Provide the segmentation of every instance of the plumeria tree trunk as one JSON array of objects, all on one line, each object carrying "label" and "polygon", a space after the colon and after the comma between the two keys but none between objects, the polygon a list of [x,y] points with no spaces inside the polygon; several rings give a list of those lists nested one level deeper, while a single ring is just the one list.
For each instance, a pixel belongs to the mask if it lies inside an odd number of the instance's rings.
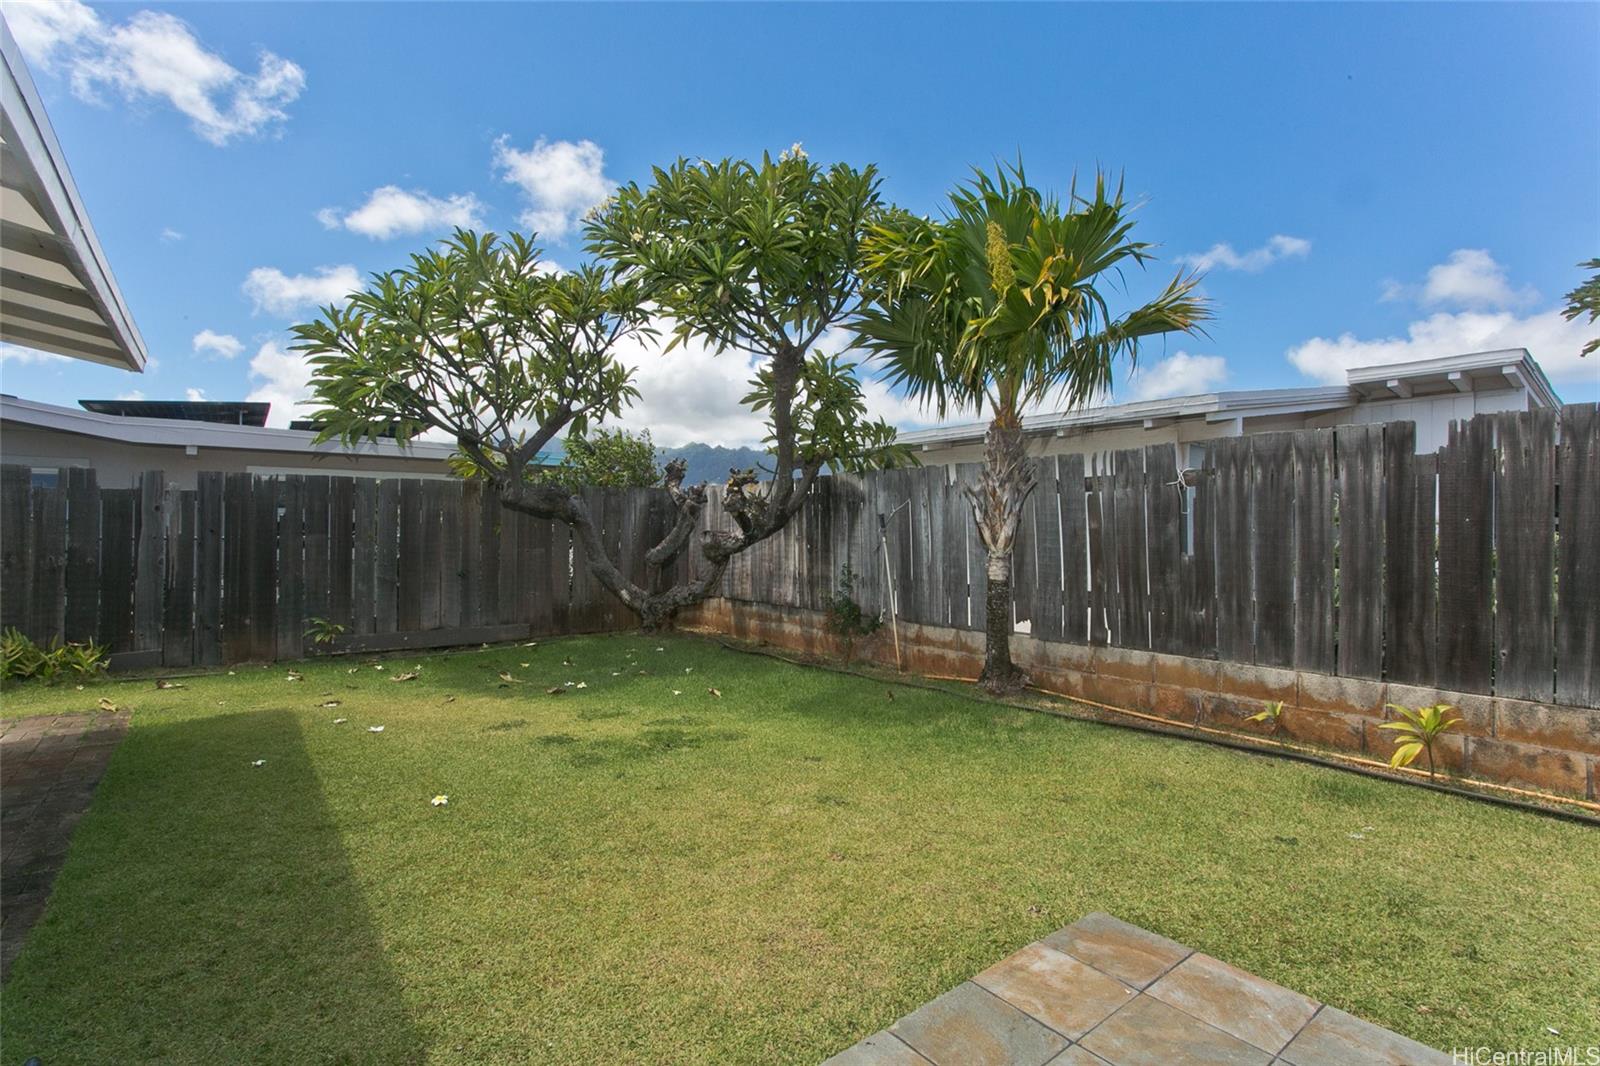
[{"label": "plumeria tree trunk", "polygon": [[967,490],[975,521],[987,554],[985,613],[986,648],[984,666],[978,683],[989,692],[1000,694],[1016,691],[1027,683],[1027,675],[1011,659],[1010,638],[1013,628],[1013,601],[1012,578],[1013,549],[1025,501],[1035,486],[1034,473],[1027,460],[1020,417],[1013,411],[1002,411],[991,422],[985,436],[985,462],[976,488]]}]

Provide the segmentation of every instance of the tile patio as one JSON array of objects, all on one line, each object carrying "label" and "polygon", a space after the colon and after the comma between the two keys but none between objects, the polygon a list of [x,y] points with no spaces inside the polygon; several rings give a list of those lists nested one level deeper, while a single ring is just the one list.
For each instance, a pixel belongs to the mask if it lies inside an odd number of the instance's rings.
[{"label": "tile patio", "polygon": [[1098,911],[1019,951],[870,1037],[828,1059],[824,1066],[1174,1066],[1181,1064],[1248,1066],[1450,1066],[1450,1056]]}]

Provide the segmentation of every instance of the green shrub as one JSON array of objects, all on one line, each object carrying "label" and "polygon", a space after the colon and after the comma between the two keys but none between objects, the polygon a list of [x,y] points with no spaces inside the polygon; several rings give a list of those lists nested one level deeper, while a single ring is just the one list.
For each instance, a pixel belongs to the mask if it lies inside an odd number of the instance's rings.
[{"label": "green shrub", "polygon": [[836,592],[829,599],[826,610],[826,629],[843,640],[845,645],[845,662],[852,659],[854,642],[860,637],[869,636],[882,626],[882,617],[865,615],[854,596],[855,574],[848,563],[841,570]]},{"label": "green shrub", "polygon": [[46,646],[40,646],[14,627],[0,633],[0,680],[38,680],[49,684],[64,675],[80,680],[96,677],[106,670],[108,663],[107,651],[92,641],[63,643],[55,637]]}]

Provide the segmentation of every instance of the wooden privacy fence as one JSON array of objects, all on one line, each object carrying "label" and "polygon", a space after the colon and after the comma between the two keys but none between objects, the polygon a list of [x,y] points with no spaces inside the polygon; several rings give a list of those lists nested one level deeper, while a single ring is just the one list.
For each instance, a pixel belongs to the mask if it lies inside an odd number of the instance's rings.
[{"label": "wooden privacy fence", "polygon": [[[1180,472],[1172,445],[1037,460],[1039,487],[1030,497],[1015,554],[1016,617],[1034,636],[1600,708],[1600,417],[1592,404],[1484,417],[1457,424],[1437,455],[1416,455],[1410,422],[1269,434],[1203,442],[1197,469]],[[0,619],[38,639],[98,640],[122,665],[185,665],[302,657],[311,617],[348,626],[342,647],[359,650],[451,644],[631,627],[637,620],[594,580],[567,527],[505,510],[477,484],[440,480],[200,474],[196,490],[174,490],[152,471],[133,489],[100,489],[90,469],[64,469],[52,487],[33,487],[27,467],[3,466],[0,475]],[[721,591],[735,600],[823,609],[846,563],[856,572],[856,599],[871,611],[887,609],[891,582],[901,618],[930,625],[982,628],[985,557],[959,487],[978,478],[971,464],[819,479],[804,509],[783,533],[733,559]],[[607,546],[634,580],[644,582],[644,550],[663,536],[673,515],[662,490],[585,490]],[[702,521],[731,527],[714,491]]]},{"label": "wooden privacy fence", "polygon": [[[301,658],[311,644],[304,634],[312,617],[349,627],[338,646],[356,650],[443,645],[630,627],[635,618],[594,581],[566,526],[506,510],[477,484],[442,480],[201,473],[194,491],[170,488],[159,471],[146,472],[135,489],[99,488],[92,469],[63,469],[52,487],[32,487],[28,467],[0,467],[0,622],[36,639],[95,640],[112,651],[116,666],[174,666]],[[650,490],[592,491],[590,501],[613,548],[664,534],[672,515],[664,493]],[[643,581],[641,550],[631,576]]]},{"label": "wooden privacy fence", "polygon": [[[1438,454],[1416,455],[1411,422],[1275,433],[1202,442],[1198,470],[1181,472],[1173,445],[1037,460],[1039,486],[1029,499],[1013,563],[1017,621],[1041,639],[1097,644],[1600,708],[1600,420],[1593,404],[1456,422]],[[969,464],[820,479],[804,513],[785,532],[735,559],[723,590],[731,599],[823,609],[846,562],[856,574],[856,599],[870,611],[888,609],[890,579],[902,619],[940,626],[983,627],[985,556],[959,486],[976,481],[979,467]]]}]

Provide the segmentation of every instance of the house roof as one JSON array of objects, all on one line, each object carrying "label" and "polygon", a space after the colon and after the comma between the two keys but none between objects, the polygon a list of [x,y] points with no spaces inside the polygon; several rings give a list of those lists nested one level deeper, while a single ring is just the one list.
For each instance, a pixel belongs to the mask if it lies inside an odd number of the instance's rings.
[{"label": "house roof", "polygon": [[0,339],[15,344],[141,372],[147,361],[147,351],[108,265],[47,116],[9,27],[0,17],[0,256]]},{"label": "house roof", "polygon": [[[1023,418],[1025,433],[1067,436],[1099,429],[1135,426],[1152,429],[1178,420],[1201,419],[1209,422],[1335,410],[1374,400],[1524,387],[1539,407],[1558,407],[1561,402],[1537,363],[1525,349],[1511,349],[1352,369],[1347,372],[1347,385],[1296,388],[1228,391],[1078,409]],[[900,433],[900,443],[927,448],[982,442],[987,428],[986,421]]]},{"label": "house roof", "polygon": [[362,441],[349,447],[334,441],[315,443],[317,434],[313,432],[188,420],[126,416],[57,406],[0,395],[0,424],[27,426],[139,445],[148,445],[295,453],[305,456],[347,455],[446,461],[456,450],[452,444],[412,439],[405,447],[392,440]]},{"label": "house roof", "polygon": [[[271,404],[262,402],[186,401],[164,400],[118,400],[79,400],[80,406],[88,411],[115,416],[205,422],[244,426],[265,427]],[[294,424],[290,428],[307,428]]]}]

